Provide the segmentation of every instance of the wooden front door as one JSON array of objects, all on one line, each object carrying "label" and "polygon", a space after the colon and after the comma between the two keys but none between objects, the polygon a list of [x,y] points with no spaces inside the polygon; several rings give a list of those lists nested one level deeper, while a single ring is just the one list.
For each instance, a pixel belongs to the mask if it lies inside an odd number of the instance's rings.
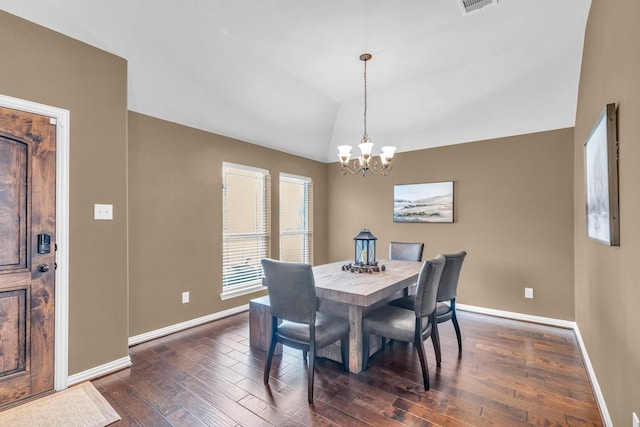
[{"label": "wooden front door", "polygon": [[0,107],[0,407],[52,390],[54,385],[54,363],[55,237],[56,223],[55,204],[56,126],[49,117]]}]

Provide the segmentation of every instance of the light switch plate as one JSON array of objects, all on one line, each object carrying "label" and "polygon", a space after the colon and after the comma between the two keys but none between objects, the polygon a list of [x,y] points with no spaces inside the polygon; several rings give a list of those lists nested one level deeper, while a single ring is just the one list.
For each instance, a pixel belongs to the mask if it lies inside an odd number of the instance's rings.
[{"label": "light switch plate", "polygon": [[188,291],[184,292],[182,292],[182,304],[189,303],[190,299],[190,295]]},{"label": "light switch plate", "polygon": [[113,220],[113,205],[109,204],[94,204],[94,220]]},{"label": "light switch plate", "polygon": [[532,299],[533,299],[533,288],[525,288],[525,298]]}]

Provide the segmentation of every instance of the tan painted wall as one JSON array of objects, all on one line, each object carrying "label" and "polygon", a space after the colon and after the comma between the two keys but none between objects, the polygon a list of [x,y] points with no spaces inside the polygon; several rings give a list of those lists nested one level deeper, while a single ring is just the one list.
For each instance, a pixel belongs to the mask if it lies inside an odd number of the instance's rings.
[{"label": "tan painted wall", "polygon": [[[337,164],[331,165],[329,175],[329,257],[332,261],[353,258],[353,237],[363,228],[369,228],[378,239],[378,258],[387,257],[389,240],[425,242],[425,258],[465,249],[468,253],[460,280],[458,301],[465,304],[560,319],[573,320],[573,175],[572,128],[554,131],[477,142],[399,154],[393,171],[387,176],[340,176]],[[454,180],[454,224],[394,223],[392,217],[394,184],[446,181]],[[534,300],[524,300],[524,287],[534,287]]]},{"label": "tan painted wall", "polygon": [[[127,341],[128,326],[127,319],[126,169],[127,131],[127,64],[125,60],[0,11],[0,51],[2,55],[0,70],[0,93],[10,96],[70,110],[70,256],[69,373],[73,374],[124,357],[128,354]],[[93,203],[110,203],[114,205],[114,221],[93,221]]]},{"label": "tan painted wall", "polygon": [[[221,266],[222,230],[222,165],[224,161],[243,164],[270,170],[272,178],[272,256],[278,258],[278,231],[279,192],[278,177],[280,172],[311,177],[314,185],[314,262],[318,264],[327,262],[327,166],[321,163],[153,118],[130,111],[129,118],[130,275],[130,335],[133,336],[244,304],[259,293],[224,301],[220,300],[222,271]],[[181,304],[182,291],[189,291],[191,303]]]},{"label": "tan painted wall", "polygon": [[[614,426],[630,426],[632,410],[640,415],[640,345],[638,330],[640,326],[640,236],[640,195],[637,190],[640,178],[640,47],[639,2],[624,0],[593,0],[586,30],[575,131],[574,157],[575,161],[575,238],[576,318],[599,382]],[[619,149],[620,247],[609,247],[595,242],[585,237],[583,145],[599,113],[607,103],[616,103],[618,111]]]}]

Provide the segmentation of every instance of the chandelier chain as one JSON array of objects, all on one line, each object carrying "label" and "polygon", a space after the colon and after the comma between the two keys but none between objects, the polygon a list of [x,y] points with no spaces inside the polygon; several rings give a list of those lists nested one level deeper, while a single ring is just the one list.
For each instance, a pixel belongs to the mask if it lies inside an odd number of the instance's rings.
[{"label": "chandelier chain", "polygon": [[363,143],[368,138],[367,131],[367,59],[365,59],[364,62],[364,128]]}]

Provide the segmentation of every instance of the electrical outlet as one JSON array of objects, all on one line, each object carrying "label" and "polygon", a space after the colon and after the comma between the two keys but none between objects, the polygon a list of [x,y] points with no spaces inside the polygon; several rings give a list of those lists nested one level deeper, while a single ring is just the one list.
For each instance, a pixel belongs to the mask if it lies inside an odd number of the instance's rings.
[{"label": "electrical outlet", "polygon": [[109,204],[94,204],[94,220],[113,220],[113,205]]},{"label": "electrical outlet", "polygon": [[182,292],[182,304],[189,303],[189,300],[190,296],[188,291],[184,292]]},{"label": "electrical outlet", "polygon": [[525,288],[525,298],[529,299],[533,299],[533,288]]},{"label": "electrical outlet", "polygon": [[636,412],[632,413],[632,426],[635,427],[640,427],[640,421],[636,413],[634,413]]}]

